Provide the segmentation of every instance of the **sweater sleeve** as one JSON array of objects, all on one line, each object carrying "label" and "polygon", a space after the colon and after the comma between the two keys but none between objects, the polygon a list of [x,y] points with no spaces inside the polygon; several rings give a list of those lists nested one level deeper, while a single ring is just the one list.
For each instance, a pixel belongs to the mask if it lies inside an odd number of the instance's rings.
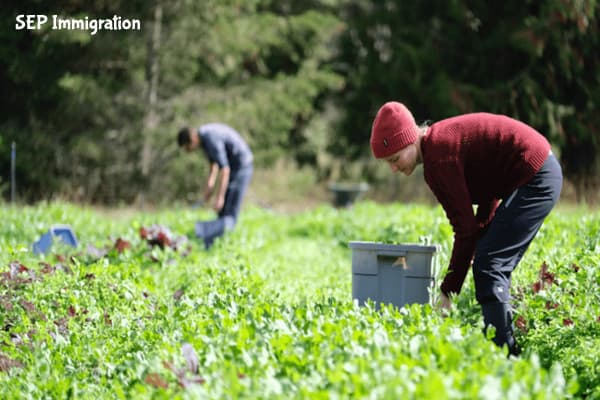
[{"label": "sweater sleeve", "polygon": [[472,260],[480,227],[474,213],[470,195],[467,186],[462,165],[454,160],[440,161],[430,170],[426,177],[428,183],[434,194],[444,209],[454,231],[454,242],[448,272],[441,286],[442,293],[459,293],[463,284]]}]

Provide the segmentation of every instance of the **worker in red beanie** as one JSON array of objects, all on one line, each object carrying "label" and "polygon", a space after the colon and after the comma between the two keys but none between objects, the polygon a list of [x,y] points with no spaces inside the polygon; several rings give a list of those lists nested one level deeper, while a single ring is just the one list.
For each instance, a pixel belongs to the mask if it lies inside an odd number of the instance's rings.
[{"label": "worker in red beanie", "polygon": [[409,110],[400,102],[387,102],[379,109],[372,126],[370,145],[374,156],[387,162],[393,171],[410,175],[418,164],[423,164],[425,181],[443,207],[454,231],[454,241],[448,271],[442,282],[439,305],[446,310],[450,308],[452,295],[459,294],[469,268],[472,264],[477,301],[481,306],[485,327],[492,325],[496,330],[494,341],[499,346],[507,345],[509,354],[518,354],[519,350],[513,334],[509,292],[512,273],[547,216],[558,201],[562,186],[562,170],[545,137],[528,125],[506,116],[487,113],[470,113],[442,120],[429,126],[418,126]]}]

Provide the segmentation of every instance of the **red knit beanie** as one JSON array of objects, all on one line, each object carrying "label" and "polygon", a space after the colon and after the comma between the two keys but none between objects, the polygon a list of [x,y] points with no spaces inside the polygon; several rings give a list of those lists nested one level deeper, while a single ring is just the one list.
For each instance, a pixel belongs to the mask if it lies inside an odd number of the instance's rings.
[{"label": "red knit beanie", "polygon": [[402,104],[398,102],[387,102],[379,109],[372,126],[370,143],[373,154],[376,158],[385,158],[399,151],[405,147],[417,141],[418,135],[418,130],[414,119],[410,111]]}]

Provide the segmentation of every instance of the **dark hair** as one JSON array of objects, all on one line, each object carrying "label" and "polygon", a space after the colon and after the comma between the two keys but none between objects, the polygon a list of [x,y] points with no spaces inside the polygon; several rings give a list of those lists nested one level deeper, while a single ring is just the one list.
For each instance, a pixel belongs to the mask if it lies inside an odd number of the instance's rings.
[{"label": "dark hair", "polygon": [[179,130],[177,140],[179,147],[185,146],[191,142],[190,135],[190,128],[188,127],[184,127]]}]

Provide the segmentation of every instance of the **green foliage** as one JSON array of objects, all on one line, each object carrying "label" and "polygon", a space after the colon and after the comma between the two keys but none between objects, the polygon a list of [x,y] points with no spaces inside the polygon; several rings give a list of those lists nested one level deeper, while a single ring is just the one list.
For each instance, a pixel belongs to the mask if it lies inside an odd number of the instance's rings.
[{"label": "green foliage", "polygon": [[[441,209],[412,205],[378,206],[367,201],[348,209],[319,208],[314,211],[288,216],[254,208],[245,210],[236,229],[217,241],[208,252],[191,236],[194,221],[213,217],[211,212],[200,209],[161,210],[151,214],[125,210],[92,210],[61,203],[41,204],[35,207],[5,207],[1,210],[0,245],[0,306],[0,398],[92,397],[103,398],[449,398],[596,398],[600,380],[598,372],[598,278],[600,215],[589,210],[556,210],[548,219],[515,273],[513,292],[518,315],[525,319],[525,328],[517,330],[525,353],[519,358],[509,358],[481,333],[481,321],[470,278],[455,302],[457,306],[446,319],[428,305],[415,305],[398,310],[392,307],[358,307],[352,303],[349,240],[373,240],[399,243],[430,241],[440,245],[439,264],[446,265],[452,234]],[[55,244],[50,255],[35,257],[28,247],[51,223],[70,223],[81,242],[77,250]],[[190,243],[179,250],[151,248],[138,235],[139,228],[160,222],[176,233],[190,235]],[[531,286],[540,279],[540,265],[545,262],[555,281],[536,293]],[[118,252],[116,239],[126,240],[131,246]],[[104,256],[96,256],[89,246],[108,249]],[[558,308],[546,308],[547,301],[559,303]]]},{"label": "green foliage", "polygon": [[[374,113],[383,102],[394,98],[407,103],[419,121],[434,121],[463,112],[486,111],[509,114],[532,125],[550,139],[580,199],[593,201],[599,190],[600,160],[598,52],[598,2],[591,0],[510,1],[499,3],[456,1],[403,2],[360,0],[289,0],[117,1],[103,2],[26,0],[17,4],[7,3],[0,12],[0,37],[5,45],[0,50],[0,133],[5,143],[17,141],[19,197],[27,201],[60,197],[102,203],[132,202],[143,192],[155,203],[183,197],[195,189],[184,172],[188,161],[175,158],[175,133],[180,127],[218,120],[236,127],[252,145],[258,166],[271,167],[281,157],[314,167],[321,178],[338,179],[340,166],[355,161],[361,176],[355,178],[383,181],[363,160],[370,157],[367,140]],[[81,31],[43,29],[38,31],[15,30],[15,16],[24,12],[95,18],[115,15],[142,20],[142,31],[103,31],[93,36]],[[2,182],[8,181],[9,152],[0,152]]]},{"label": "green foliage", "polygon": [[198,72],[197,85],[189,89],[180,97],[173,100],[182,111],[175,117],[198,123],[215,120],[223,120],[235,127],[245,135],[254,151],[259,165],[271,165],[276,159],[288,154],[294,156],[293,146],[301,144],[304,140],[301,133],[310,121],[317,117],[322,97],[342,86],[342,79],[323,65],[332,57],[329,48],[333,36],[342,24],[333,13],[319,13],[310,9],[291,15],[242,8],[238,10],[224,4],[213,12],[219,15],[207,23],[206,38],[197,56],[201,66]]},{"label": "green foliage", "polygon": [[[158,203],[165,197],[185,196],[192,188],[182,170],[185,162],[174,159],[176,131],[185,124],[197,125],[216,120],[235,126],[252,145],[258,163],[269,165],[276,159],[289,154],[294,157],[292,149],[306,141],[303,130],[319,113],[328,94],[341,87],[343,79],[326,66],[332,55],[330,44],[342,25],[332,9],[317,2],[290,9],[283,3],[272,1],[210,1],[196,2],[181,0],[173,2],[121,2],[92,6],[76,1],[60,11],[70,16],[97,18],[107,14],[142,19],[143,31],[101,32],[93,36],[81,31],[17,31],[13,29],[17,9],[5,9],[6,45],[2,55],[4,92],[11,95],[2,99],[1,108],[6,117],[0,125],[3,137],[18,141],[20,198],[33,199],[61,195],[66,198],[108,203],[133,200],[144,189]],[[149,70],[154,60],[157,66],[156,109],[149,103],[151,75]],[[56,14],[60,2],[47,2],[43,7],[32,1],[41,13]],[[161,171],[147,175],[142,172],[144,161]],[[165,185],[174,181],[184,182],[169,187],[173,191],[165,191]],[[7,162],[4,152],[0,157],[1,166]],[[154,43],[158,51],[153,54],[150,43]],[[150,126],[146,121],[151,117],[156,123]]]},{"label": "green foliage", "polygon": [[600,168],[600,134],[597,129],[598,87],[598,1],[511,1],[494,4],[461,1],[443,2],[345,2],[342,11],[347,28],[340,40],[336,67],[346,78],[348,89],[343,91],[339,101],[347,112],[340,122],[340,131],[347,133],[343,139],[349,144],[345,149],[351,158],[367,152],[365,137],[377,109],[383,102],[394,99],[407,103],[418,121],[436,121],[459,113],[485,111],[508,114],[529,123],[549,138],[558,150],[567,177],[575,182],[581,200],[586,192],[593,199],[597,191]]},{"label": "green foliage", "polygon": [[[567,374],[575,374],[579,376],[579,393],[594,399],[599,396],[598,383],[600,372],[597,366],[598,355],[588,350],[597,346],[600,329],[600,295],[596,287],[600,281],[600,275],[598,270],[600,250],[600,240],[597,234],[600,224],[597,214],[588,214],[580,212],[572,215],[553,215],[548,225],[540,234],[542,242],[555,244],[551,246],[534,246],[526,256],[525,267],[528,271],[528,279],[520,282],[516,290],[519,294],[517,310],[526,323],[521,332],[524,345],[534,352],[538,353],[544,366],[549,366],[552,360],[560,360]],[[540,261],[548,265],[548,274],[544,275],[540,269]],[[539,291],[532,282],[546,281]],[[586,232],[585,235],[568,235],[569,231]]]}]

